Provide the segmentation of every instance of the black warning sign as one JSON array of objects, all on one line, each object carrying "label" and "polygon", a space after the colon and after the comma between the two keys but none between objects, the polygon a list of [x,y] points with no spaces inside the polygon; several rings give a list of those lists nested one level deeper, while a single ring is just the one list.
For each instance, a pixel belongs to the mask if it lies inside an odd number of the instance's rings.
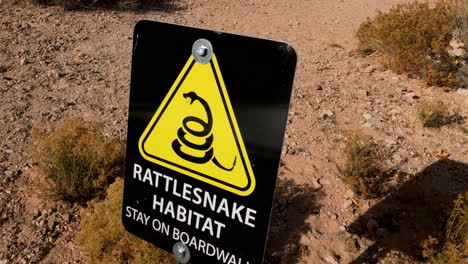
[{"label": "black warning sign", "polygon": [[124,196],[122,221],[128,231],[170,252],[177,241],[185,244],[190,252],[190,263],[211,263],[244,264],[262,263],[292,87],[296,62],[295,51],[286,43],[150,21],[141,21],[135,27],[134,36]]}]

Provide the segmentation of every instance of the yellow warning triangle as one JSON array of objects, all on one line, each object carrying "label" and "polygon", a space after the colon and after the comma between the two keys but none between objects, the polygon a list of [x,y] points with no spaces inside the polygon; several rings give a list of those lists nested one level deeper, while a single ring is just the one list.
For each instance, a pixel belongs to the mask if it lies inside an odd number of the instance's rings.
[{"label": "yellow warning triangle", "polygon": [[142,156],[149,161],[171,169],[222,189],[243,196],[251,194],[255,188],[255,178],[234,113],[215,55],[213,54],[210,62],[205,64],[199,64],[192,55],[187,62],[141,136],[139,140],[139,149]]}]

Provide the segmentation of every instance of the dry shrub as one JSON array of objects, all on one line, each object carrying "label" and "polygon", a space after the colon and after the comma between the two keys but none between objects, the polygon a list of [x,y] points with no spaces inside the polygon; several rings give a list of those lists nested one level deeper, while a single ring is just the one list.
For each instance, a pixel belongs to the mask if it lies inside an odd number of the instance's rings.
[{"label": "dry shrub", "polygon": [[452,8],[453,13],[456,18],[456,26],[458,29],[461,39],[464,40],[465,46],[468,46],[468,0],[447,0],[450,5]]},{"label": "dry shrub", "polygon": [[428,3],[414,3],[396,5],[387,12],[378,11],[378,15],[373,19],[369,19],[360,25],[357,34],[359,41],[359,49],[365,51],[376,51],[382,55],[382,61],[384,65],[398,73],[405,73],[418,76],[422,78],[432,85],[447,86],[457,86],[461,83],[453,76],[457,71],[457,67],[451,60],[446,49],[452,37],[452,32],[456,23],[456,19],[449,4],[438,1],[432,9]]},{"label": "dry shrub", "polygon": [[81,230],[76,238],[77,242],[85,249],[88,254],[89,263],[105,263],[122,264],[139,263],[143,264],[150,263],[158,264],[165,263],[174,263],[174,260],[165,252],[149,243],[138,238],[127,232],[124,228],[121,222],[121,217],[123,198],[123,181],[119,177],[108,189],[106,198],[104,200],[91,202],[89,207],[82,219],[81,226]]},{"label": "dry shrub", "polygon": [[419,109],[419,117],[424,127],[439,127],[443,125],[447,122],[448,115],[448,111],[447,108],[443,102],[439,100],[431,103],[424,103]]},{"label": "dry shrub", "polygon": [[64,121],[62,125],[54,132],[50,133],[34,127],[32,133],[33,143],[30,152],[33,159],[46,178],[52,182],[51,187],[46,187],[50,194],[59,199],[72,202],[88,200],[104,193],[109,183],[110,177],[120,170],[123,164],[124,154],[124,145],[122,141],[115,139],[107,142],[101,132],[101,125],[95,122],[88,122],[79,118],[75,118]]},{"label": "dry shrub", "polygon": [[464,257],[468,256],[468,190],[464,194],[460,194],[454,202],[449,215],[445,229],[437,238],[431,236],[422,243],[423,257],[424,257],[434,264],[444,264],[448,263],[455,264],[461,264],[466,263],[467,259]]},{"label": "dry shrub", "polygon": [[355,193],[364,198],[374,198],[382,194],[383,189],[383,185],[387,177],[387,172],[383,171],[382,160],[382,156],[379,150],[379,146],[373,142],[371,137],[354,134],[349,137],[346,142],[346,148],[345,150],[347,159],[344,168],[339,168],[342,178],[346,183],[350,184]]}]

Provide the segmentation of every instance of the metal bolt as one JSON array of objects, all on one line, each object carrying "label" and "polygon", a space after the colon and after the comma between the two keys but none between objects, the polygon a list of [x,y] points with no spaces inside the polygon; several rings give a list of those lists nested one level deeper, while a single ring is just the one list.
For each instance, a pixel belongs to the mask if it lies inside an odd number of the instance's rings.
[{"label": "metal bolt", "polygon": [[197,39],[192,46],[192,54],[196,62],[203,64],[209,63],[213,55],[213,47],[209,40],[203,39]]},{"label": "metal bolt", "polygon": [[186,252],[185,248],[180,245],[177,245],[177,257],[182,258],[184,257]]},{"label": "metal bolt", "polygon": [[196,50],[196,51],[199,56],[205,57],[207,54],[208,48],[206,46],[202,45]]},{"label": "metal bolt", "polygon": [[182,243],[180,242],[176,242],[178,243],[175,243],[172,250],[176,260],[176,264],[185,264],[189,262],[190,258],[190,251],[188,247]]}]

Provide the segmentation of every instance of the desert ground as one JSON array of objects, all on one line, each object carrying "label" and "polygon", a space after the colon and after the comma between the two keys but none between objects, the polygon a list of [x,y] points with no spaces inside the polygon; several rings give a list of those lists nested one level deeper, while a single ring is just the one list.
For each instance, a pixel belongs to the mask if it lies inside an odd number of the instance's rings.
[{"label": "desert ground", "polygon": [[[384,146],[388,165],[410,176],[429,170],[436,175],[447,166],[455,171],[457,183],[447,183],[447,179],[434,177],[433,185],[448,186],[452,192],[466,190],[468,182],[468,124],[462,121],[468,114],[468,89],[447,90],[427,85],[420,80],[397,74],[380,66],[378,56],[358,56],[354,52],[357,42],[355,34],[360,23],[376,14],[375,9],[385,10],[402,1],[388,0],[254,0],[238,1],[216,0],[175,0],[156,10],[141,12],[114,10],[65,11],[59,7],[41,7],[26,3],[12,4],[4,0],[0,5],[0,136],[0,264],[19,263],[86,263],[85,252],[73,242],[79,225],[82,206],[65,204],[46,199],[28,186],[34,185],[38,176],[28,150],[31,143],[31,130],[35,125],[51,126],[67,118],[76,117],[103,122],[106,136],[126,138],[133,27],[142,18],[288,42],[298,53],[298,61],[284,148],[265,259],[267,263],[405,263],[399,250],[376,250],[374,255],[367,252],[378,247],[374,239],[354,234],[348,228],[358,219],[366,218],[367,225],[382,225],[369,211],[385,203],[385,198],[364,200],[359,198],[339,177],[339,166],[345,162],[344,139],[354,131],[371,136]],[[422,103],[440,98],[448,107],[451,114],[460,120],[437,129],[424,128],[418,118],[417,109]],[[452,163],[438,167],[442,156]],[[420,220],[414,215],[414,224]]]}]

